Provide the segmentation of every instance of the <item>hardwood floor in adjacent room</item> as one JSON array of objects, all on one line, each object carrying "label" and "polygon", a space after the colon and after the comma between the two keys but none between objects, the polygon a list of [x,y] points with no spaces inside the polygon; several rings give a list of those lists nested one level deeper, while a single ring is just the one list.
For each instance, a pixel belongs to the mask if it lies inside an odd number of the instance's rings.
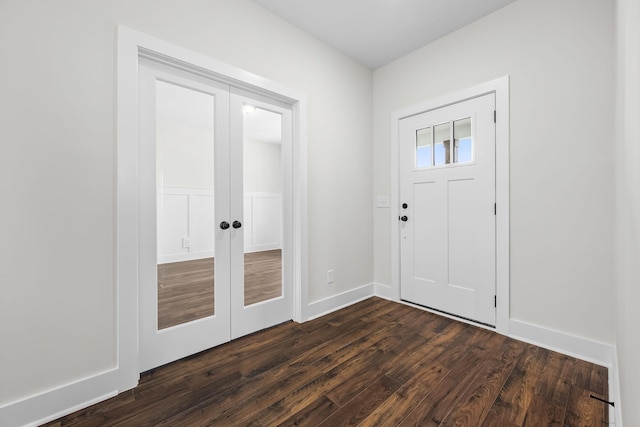
[{"label": "hardwood floor in adjacent room", "polygon": [[[195,260],[158,264],[158,330],[214,315],[214,257]],[[244,254],[244,269],[245,305],[249,305],[282,295],[282,253],[279,249]]]},{"label": "hardwood floor in adjacent room", "polygon": [[415,308],[377,298],[372,298],[304,324],[289,322],[239,339],[215,348],[142,374],[139,387],[50,423],[46,426],[327,426],[492,426],[602,426],[608,423],[607,405],[590,397],[607,398],[607,369]]},{"label": "hardwood floor in adjacent room", "polygon": [[194,260],[161,264],[157,265],[158,277],[158,330],[214,315],[214,257]]},{"label": "hardwood floor in adjacent room", "polygon": [[245,265],[244,272],[244,281],[245,291],[244,302],[246,306],[282,296],[282,253],[281,249],[263,251],[244,254],[244,261]]}]

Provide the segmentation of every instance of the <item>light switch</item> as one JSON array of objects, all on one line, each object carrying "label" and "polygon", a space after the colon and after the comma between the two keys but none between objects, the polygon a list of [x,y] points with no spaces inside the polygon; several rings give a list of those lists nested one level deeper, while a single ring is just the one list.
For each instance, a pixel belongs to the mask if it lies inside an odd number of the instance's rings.
[{"label": "light switch", "polygon": [[385,196],[378,196],[376,202],[376,207],[379,208],[389,208],[390,206],[389,197]]},{"label": "light switch", "polygon": [[327,273],[327,283],[329,284],[334,283],[334,270],[328,270]]}]

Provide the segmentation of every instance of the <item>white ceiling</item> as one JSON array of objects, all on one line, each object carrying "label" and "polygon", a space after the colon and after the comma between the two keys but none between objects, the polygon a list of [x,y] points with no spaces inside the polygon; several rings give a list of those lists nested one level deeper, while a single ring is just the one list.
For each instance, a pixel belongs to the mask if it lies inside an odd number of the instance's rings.
[{"label": "white ceiling", "polygon": [[307,32],[351,57],[371,69],[375,69],[392,61],[515,1],[516,0],[252,0]]}]

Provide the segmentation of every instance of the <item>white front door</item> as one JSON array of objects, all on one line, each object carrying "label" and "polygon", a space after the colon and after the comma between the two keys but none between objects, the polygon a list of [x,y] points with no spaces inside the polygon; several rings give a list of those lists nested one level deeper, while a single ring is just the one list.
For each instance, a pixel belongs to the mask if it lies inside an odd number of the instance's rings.
[{"label": "white front door", "polygon": [[290,182],[292,129],[291,110],[277,101],[237,91],[227,85],[208,78],[145,60],[139,64],[139,136],[140,140],[139,189],[140,246],[139,288],[140,370],[144,371],[212,347],[238,337],[292,319],[291,233],[286,229],[291,220]]},{"label": "white front door", "polygon": [[495,213],[495,94],[488,94],[479,97],[402,119],[399,124],[400,176],[400,201],[401,299],[430,308],[495,327],[496,264]]}]

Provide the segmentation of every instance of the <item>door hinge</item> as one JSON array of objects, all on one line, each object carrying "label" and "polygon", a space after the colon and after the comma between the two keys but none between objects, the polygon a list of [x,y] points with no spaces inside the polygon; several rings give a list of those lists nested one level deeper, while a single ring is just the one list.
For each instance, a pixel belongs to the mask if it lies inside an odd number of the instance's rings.
[{"label": "door hinge", "polygon": [[494,307],[498,308],[497,307],[497,295],[494,295]]},{"label": "door hinge", "polygon": [[494,203],[494,215],[497,215],[497,203]]},{"label": "door hinge", "polygon": [[498,122],[495,120],[497,119],[496,114],[497,116],[496,110],[494,110],[494,123]]}]

